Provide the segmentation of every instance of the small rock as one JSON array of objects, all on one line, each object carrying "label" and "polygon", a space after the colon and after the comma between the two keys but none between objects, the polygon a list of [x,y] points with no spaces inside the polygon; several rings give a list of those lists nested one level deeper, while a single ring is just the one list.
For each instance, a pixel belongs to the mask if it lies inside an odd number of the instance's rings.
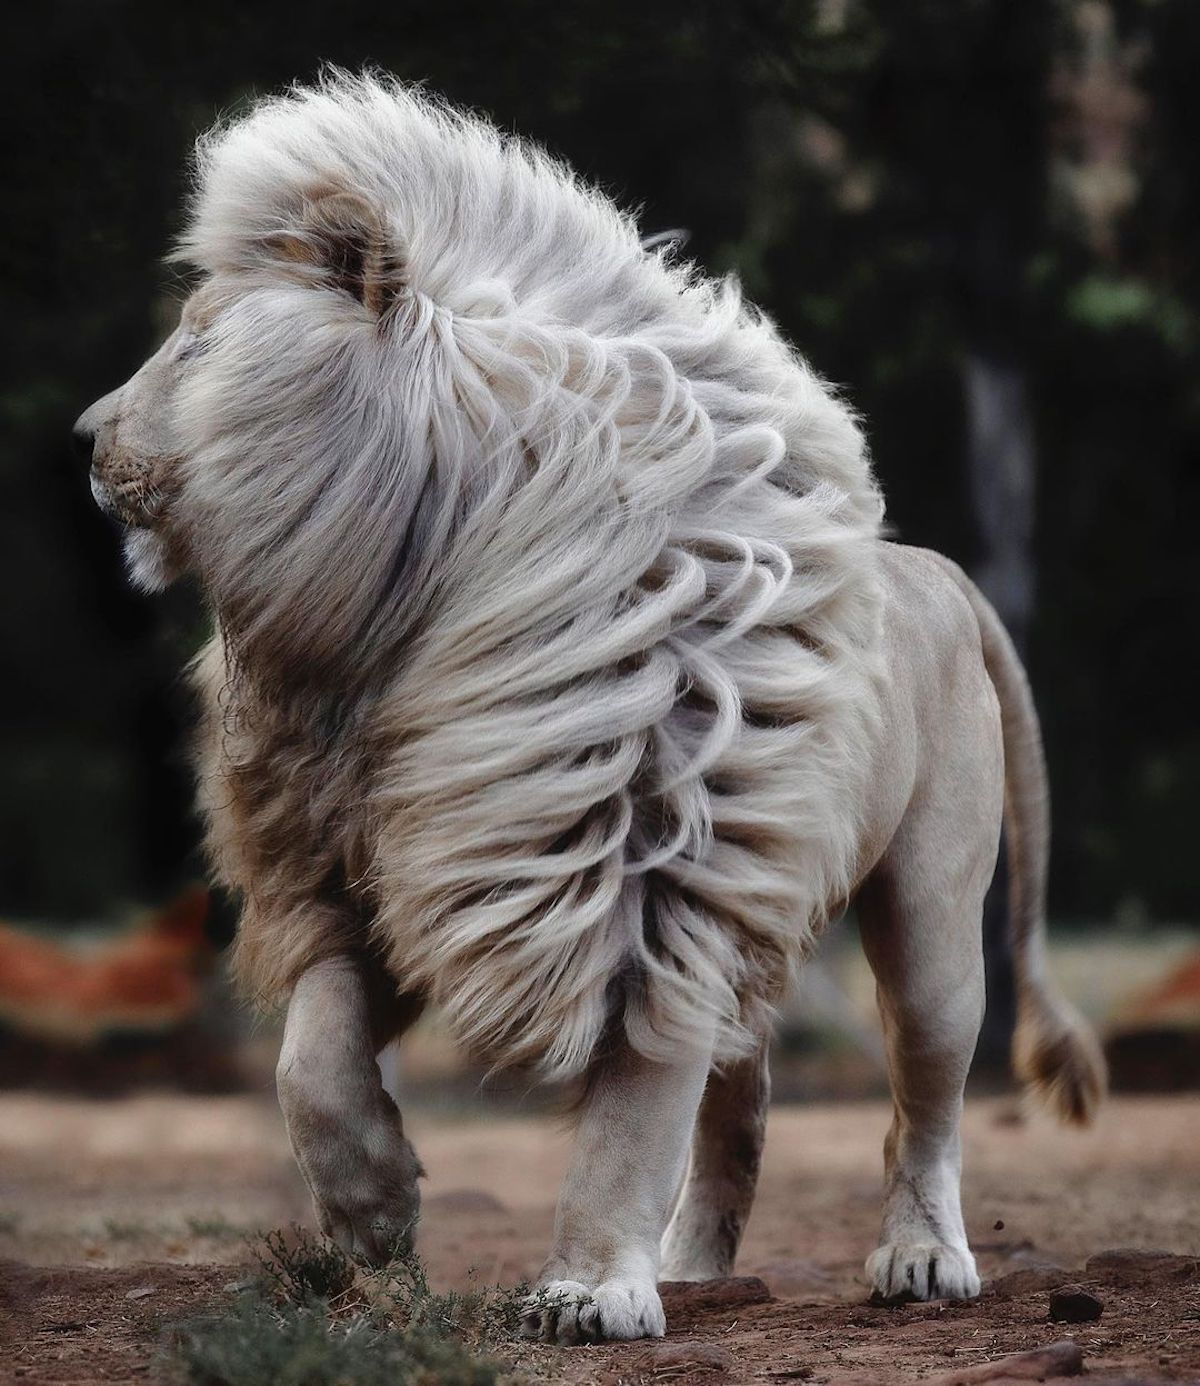
[{"label": "small rock", "polygon": [[1052,1292],[1049,1298],[1049,1319],[1054,1322],[1081,1323],[1094,1321],[1100,1318],[1105,1304],[1100,1298],[1078,1285],[1063,1285]]},{"label": "small rock", "polygon": [[140,1300],[156,1293],[157,1286],[151,1285],[145,1285],[129,1290],[125,1295],[126,1300]]},{"label": "small rock", "polygon": [[924,1381],[921,1386],[980,1386],[984,1383],[1005,1383],[1013,1381],[1043,1381],[1049,1378],[1080,1375],[1083,1369],[1083,1355],[1079,1345],[1069,1340],[1063,1340],[1047,1347],[1020,1353],[1000,1359],[962,1368]]},{"label": "small rock", "polygon": [[630,1365],[635,1371],[651,1373],[681,1373],[693,1371],[712,1371],[727,1372],[732,1368],[734,1360],[732,1351],[720,1345],[695,1341],[664,1341],[654,1344],[634,1358]]},{"label": "small rock", "polygon": [[1087,1261],[1085,1270],[1089,1277],[1104,1277],[1118,1284],[1143,1285],[1149,1282],[1179,1281],[1193,1278],[1200,1274],[1200,1260],[1191,1256],[1182,1256],[1160,1251],[1147,1251],[1119,1248],[1098,1253]]},{"label": "small rock", "polygon": [[237,1294],[242,1293],[255,1288],[258,1282],[256,1278],[252,1277],[246,1279],[231,1281],[224,1284],[222,1288],[225,1293]]},{"label": "small rock", "polygon": [[772,1299],[771,1291],[763,1280],[756,1276],[737,1276],[697,1282],[677,1281],[660,1282],[659,1291],[669,1318],[672,1306],[689,1310],[707,1310],[711,1309],[732,1310],[742,1306],[768,1302]]}]

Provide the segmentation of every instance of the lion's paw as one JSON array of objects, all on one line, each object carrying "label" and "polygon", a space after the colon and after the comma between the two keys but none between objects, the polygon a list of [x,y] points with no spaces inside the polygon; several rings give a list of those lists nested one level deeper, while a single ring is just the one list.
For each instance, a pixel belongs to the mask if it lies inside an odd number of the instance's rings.
[{"label": "lion's paw", "polygon": [[348,1254],[377,1267],[385,1265],[410,1251],[419,1211],[419,1192],[414,1188],[389,1189],[385,1185],[374,1188],[363,1187],[345,1191],[334,1188],[324,1189],[324,1198],[313,1189],[314,1210],[320,1229]]},{"label": "lion's paw", "polygon": [[866,1273],[872,1286],[872,1299],[887,1303],[943,1299],[970,1299],[979,1295],[981,1286],[973,1255],[966,1247],[957,1247],[925,1241],[896,1242],[882,1244],[869,1258],[866,1264]]},{"label": "lion's paw", "polygon": [[590,1288],[578,1282],[567,1280],[550,1281],[527,1299],[522,1320],[522,1332],[526,1337],[560,1345],[569,1345],[664,1336],[666,1324],[661,1301],[653,1283],[612,1279]]},{"label": "lion's paw", "polygon": [[297,1162],[312,1194],[314,1209],[320,1229],[345,1251],[374,1265],[382,1265],[410,1248],[421,1206],[418,1179],[424,1170],[405,1135],[394,1103],[382,1092],[360,1092],[321,1088],[316,1094],[284,1074],[279,1086],[281,1103]]}]

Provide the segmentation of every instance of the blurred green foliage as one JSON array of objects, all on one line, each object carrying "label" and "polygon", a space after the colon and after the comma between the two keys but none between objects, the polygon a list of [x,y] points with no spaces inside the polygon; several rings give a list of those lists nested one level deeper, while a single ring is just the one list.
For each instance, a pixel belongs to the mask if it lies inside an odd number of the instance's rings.
[{"label": "blurred green foliage", "polygon": [[1200,755],[1195,664],[1200,586],[1193,534],[1200,454],[1199,218],[1193,142],[1200,125],[1200,8],[1190,0],[912,0],[797,0],[365,3],[148,4],[130,0],[48,0],[8,34],[3,383],[0,392],[0,553],[4,566],[1,640],[10,668],[0,687],[0,913],[94,918],[195,871],[179,671],[205,622],[192,593],[147,602],[125,589],[114,538],[89,502],[84,466],[69,454],[70,421],[93,398],[124,378],[164,330],[181,287],[160,259],[179,223],[189,145],[216,115],[329,63],[378,66],[434,87],[545,143],[640,214],[646,231],[689,227],[691,253],[715,271],[734,270],[803,350],[864,412],[897,533],[975,564],[980,547],[965,470],[964,354],[982,350],[1019,363],[1030,386],[1037,448],[1036,609],[1027,652],[1046,727],[1055,791],[1054,908],[1058,914],[1107,918],[1135,903],[1148,918],[1200,918],[1189,849],[1200,818]]}]

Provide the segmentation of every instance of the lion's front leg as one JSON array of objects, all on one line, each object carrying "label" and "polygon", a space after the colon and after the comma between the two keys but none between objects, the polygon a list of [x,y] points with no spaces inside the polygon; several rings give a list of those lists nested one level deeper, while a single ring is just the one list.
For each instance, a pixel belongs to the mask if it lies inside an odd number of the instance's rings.
[{"label": "lion's front leg", "polygon": [[710,1074],[698,1115],[686,1181],[663,1240],[660,1276],[665,1281],[700,1281],[732,1275],[739,1243],[754,1199],[765,1136],[770,1093],[769,1036],[763,1037],[755,1053],[728,1062]]},{"label": "lion's front leg", "polygon": [[574,1156],[559,1198],[553,1249],[527,1307],[522,1328],[527,1336],[562,1344],[663,1336],[665,1321],[657,1287],[660,1240],[683,1173],[696,1115],[711,1061],[711,1044],[705,1043],[668,1063],[654,1063],[622,1045],[592,1084],[583,1109]]},{"label": "lion's front leg", "polygon": [[419,1211],[418,1176],[424,1171],[404,1134],[399,1110],[384,1090],[375,1057],[377,1050],[420,1009],[391,1001],[363,958],[343,956],[318,962],[301,976],[291,996],[277,1072],[277,1091],[295,1158],[311,1191],[319,1227],[346,1250],[379,1265],[410,1244]]}]

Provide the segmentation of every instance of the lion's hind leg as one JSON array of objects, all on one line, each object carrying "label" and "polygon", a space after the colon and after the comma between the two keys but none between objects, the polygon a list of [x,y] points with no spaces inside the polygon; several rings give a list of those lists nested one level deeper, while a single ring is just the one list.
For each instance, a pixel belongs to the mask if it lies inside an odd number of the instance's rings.
[{"label": "lion's hind leg", "polygon": [[980,1282],[966,1238],[960,1202],[960,1124],[964,1088],[983,1014],[982,904],[995,864],[1002,805],[1002,773],[994,701],[983,697],[967,702],[976,715],[934,720],[929,766],[889,847],[858,896],[862,941],[875,975],[887,1047],[895,1116],[885,1144],[885,1198],[880,1245],[866,1265],[874,1293],[885,1299],[969,1298],[979,1293]]},{"label": "lion's hind leg", "polygon": [[887,1044],[894,1105],[893,1121],[885,1142],[885,1198],[880,1245],[866,1263],[873,1293],[884,1300],[970,1298],[979,1293],[980,1282],[966,1238],[960,1202],[961,1153],[959,1128],[964,1086],[983,1014],[983,976],[979,911],[950,915],[929,901],[915,914],[916,905],[892,879],[876,879],[860,901],[863,940],[875,973]]},{"label": "lion's hind leg", "polygon": [[687,1176],[663,1243],[660,1279],[698,1281],[731,1275],[738,1248],[754,1197],[764,1143],[770,1088],[768,1056],[769,1037],[763,1038],[756,1052],[711,1071],[697,1118]]}]

